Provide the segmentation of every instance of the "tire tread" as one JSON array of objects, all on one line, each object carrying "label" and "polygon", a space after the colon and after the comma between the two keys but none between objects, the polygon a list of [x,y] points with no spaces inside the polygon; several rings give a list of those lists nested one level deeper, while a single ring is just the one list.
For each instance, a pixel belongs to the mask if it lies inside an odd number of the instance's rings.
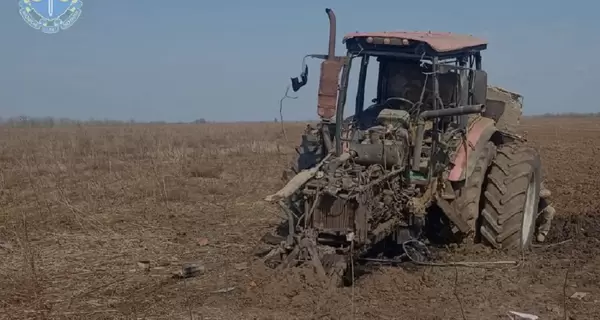
[{"label": "tire tread", "polygon": [[[527,191],[531,175],[534,175],[536,191],[539,195],[541,173],[540,169],[541,163],[539,155],[535,149],[518,143],[512,143],[507,145],[502,145],[498,148],[496,157],[491,163],[484,188],[483,205],[480,227],[480,233],[485,242],[497,249],[504,249],[527,248],[531,242],[531,237],[527,243],[521,244],[522,225],[525,205],[527,197]],[[533,205],[537,208],[538,197]],[[532,233],[536,223],[532,223]]]}]

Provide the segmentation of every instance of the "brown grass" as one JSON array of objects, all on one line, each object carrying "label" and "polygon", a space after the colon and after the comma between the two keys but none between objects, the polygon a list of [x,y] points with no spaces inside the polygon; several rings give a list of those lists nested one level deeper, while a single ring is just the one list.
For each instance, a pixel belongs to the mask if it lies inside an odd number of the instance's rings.
[{"label": "brown grass", "polygon": [[[261,201],[265,191],[274,188],[273,173],[284,165],[293,149],[283,141],[277,124],[263,125],[212,125],[77,127],[46,129],[2,129],[0,144],[0,211],[0,258],[0,306],[5,316],[21,317],[75,315],[81,312],[81,319],[89,318],[88,310],[105,315],[167,314],[161,311],[169,302],[147,293],[164,288],[170,272],[177,270],[183,261],[200,259],[211,270],[222,270],[224,264],[240,255],[256,240],[239,226],[267,227],[276,213]],[[204,280],[203,290],[218,290],[227,283],[223,274]],[[137,262],[143,260],[151,261],[151,273],[139,270]],[[185,304],[176,303],[167,309],[176,310],[184,308]],[[208,239],[208,245],[200,246],[203,238]]]},{"label": "brown grass", "polygon": [[[253,265],[251,253],[262,232],[279,221],[277,209],[262,202],[264,196],[281,186],[280,174],[294,154],[292,147],[299,139],[303,124],[287,125],[287,135],[295,141],[284,141],[279,124],[209,124],[205,125],[151,125],[71,127],[45,129],[0,128],[0,319],[198,319],[211,317],[220,319],[255,318],[266,319],[311,318],[328,313],[327,304],[296,292],[284,294],[282,300],[264,300],[273,286],[270,273]],[[529,136],[541,147],[551,187],[561,196],[574,190],[561,170],[570,162],[571,177],[580,177],[587,186],[594,182],[585,176],[585,172],[598,169],[598,164],[584,159],[574,161],[564,158],[564,152],[575,155],[578,149],[565,143],[594,143],[600,135],[597,119],[531,119],[526,124]],[[185,281],[175,280],[170,277],[185,261],[201,261],[207,271],[201,276]],[[332,297],[339,310],[329,314],[347,314],[350,304],[348,291],[337,294],[328,293],[321,297]],[[360,307],[364,316],[377,315],[376,296],[364,296],[371,304]],[[589,204],[597,204],[599,193],[595,191],[596,199],[587,200]],[[559,210],[565,211],[572,207],[557,203]],[[233,288],[231,292],[219,293],[214,291]]]}]

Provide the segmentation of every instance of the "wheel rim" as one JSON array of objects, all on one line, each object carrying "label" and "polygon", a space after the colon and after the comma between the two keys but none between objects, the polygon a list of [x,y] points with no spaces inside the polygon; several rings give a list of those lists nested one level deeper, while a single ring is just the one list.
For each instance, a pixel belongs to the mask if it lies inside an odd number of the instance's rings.
[{"label": "wheel rim", "polygon": [[527,246],[533,235],[533,230],[532,226],[534,222],[535,210],[535,201],[537,196],[536,192],[535,183],[535,176],[536,175],[532,174],[529,181],[526,193],[526,198],[524,210],[522,226],[521,235],[521,245],[523,249]]}]

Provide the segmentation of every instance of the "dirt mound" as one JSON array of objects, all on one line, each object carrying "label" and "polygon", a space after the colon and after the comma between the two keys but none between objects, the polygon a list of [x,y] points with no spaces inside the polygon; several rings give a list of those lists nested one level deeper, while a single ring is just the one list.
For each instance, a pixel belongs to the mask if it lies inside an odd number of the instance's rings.
[{"label": "dirt mound", "polygon": [[552,228],[548,236],[548,242],[558,242],[573,239],[579,239],[589,237],[593,238],[600,237],[600,210],[590,210],[584,211],[580,214],[562,215],[558,215],[553,221]]},{"label": "dirt mound", "polygon": [[[519,266],[505,265],[470,267],[447,267],[403,265],[399,267],[369,265],[370,273],[361,277],[353,288],[334,289],[324,288],[309,269],[293,271],[287,274],[262,269],[262,279],[257,289],[248,292],[247,302],[269,309],[289,308],[292,316],[308,319],[338,319],[351,317],[364,318],[374,317],[392,319],[400,317],[411,319],[462,319],[464,315],[468,319],[505,319],[508,310],[533,313],[545,319],[555,319],[564,313],[563,305],[566,300],[568,313],[578,316],[574,319],[592,319],[597,309],[585,309],[596,305],[600,295],[599,285],[600,281],[600,214],[591,212],[576,216],[557,216],[548,243],[538,246],[524,256],[510,256],[479,245],[438,251],[440,260],[435,262],[482,262],[515,260],[519,262]],[[569,298],[574,292],[585,292],[587,298],[580,300]],[[435,305],[445,306],[443,308],[424,308]]]}]

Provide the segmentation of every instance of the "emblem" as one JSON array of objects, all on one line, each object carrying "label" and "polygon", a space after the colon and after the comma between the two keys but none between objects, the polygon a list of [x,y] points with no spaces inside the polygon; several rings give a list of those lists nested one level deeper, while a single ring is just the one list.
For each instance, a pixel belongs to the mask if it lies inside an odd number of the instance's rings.
[{"label": "emblem", "polygon": [[77,21],[81,14],[82,0],[19,0],[20,13],[23,19],[32,27],[45,33],[49,34],[58,33],[61,29],[65,30],[72,26]]}]

